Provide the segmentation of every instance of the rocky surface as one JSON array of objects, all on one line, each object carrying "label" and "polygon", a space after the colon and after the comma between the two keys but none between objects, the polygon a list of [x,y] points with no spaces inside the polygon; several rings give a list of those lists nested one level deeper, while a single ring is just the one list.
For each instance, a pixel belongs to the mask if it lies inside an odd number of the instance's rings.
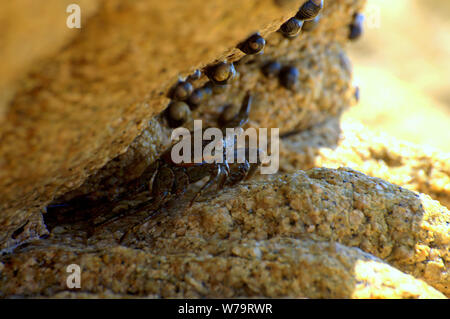
[{"label": "rocky surface", "polygon": [[[192,114],[192,118],[204,120],[204,127],[218,125],[217,120],[226,105],[233,104],[237,109],[247,91],[252,93],[254,100],[250,117],[250,127],[279,127],[281,135],[307,129],[332,118],[336,118],[347,108],[355,103],[355,89],[352,83],[352,66],[346,55],[344,48],[347,38],[349,15],[361,8],[362,4],[358,2],[352,5],[350,0],[340,2],[331,2],[324,10],[323,16],[317,28],[294,39],[286,39],[278,32],[270,33],[267,37],[267,43],[263,54],[254,56],[246,56],[235,63],[238,74],[235,80],[221,92],[216,93],[199,106]],[[154,161],[168,143],[167,124],[163,116],[157,116],[150,121],[142,132],[131,144],[126,152],[104,166],[100,171],[93,175],[80,187],[64,195],[64,201],[86,193],[95,198],[102,196],[113,196],[120,191],[121,184],[138,176],[144,168]],[[277,61],[284,65],[291,65],[297,67],[301,76],[299,82],[291,92],[281,86],[277,77],[268,78],[262,74],[261,69],[269,61]],[[208,80],[204,77],[195,83],[195,87],[200,87]],[[234,52],[233,56],[241,56]]]},{"label": "rocky surface", "polygon": [[[344,52],[353,15],[365,5],[363,0],[330,0],[326,2],[317,28],[289,41],[275,30],[305,1],[164,1],[95,1],[85,8],[84,28],[73,33],[36,25],[41,33],[55,35],[47,46],[34,42],[31,54],[19,57],[4,70],[0,103],[0,251],[0,297],[280,297],[323,298],[443,298],[450,296],[450,216],[447,208],[450,204],[449,156],[371,133],[355,123],[341,122],[341,113],[356,102],[351,63]],[[214,126],[226,103],[238,107],[248,90],[254,98],[248,127],[280,127],[280,171],[286,175],[261,176],[223,191],[207,193],[190,208],[189,201],[202,184],[193,185],[184,196],[155,212],[148,190],[116,203],[110,201],[131,191],[127,185],[157,159],[169,143],[170,132],[164,110],[168,104],[168,92],[179,76],[183,77],[208,64],[225,58],[236,63],[237,77],[227,88],[218,89],[191,114]],[[299,82],[290,90],[281,86],[278,79],[264,76],[260,68],[272,60],[299,68]],[[254,31],[259,31],[268,42],[262,55],[246,56],[234,47]],[[68,289],[66,267],[74,262],[82,268],[82,289]],[[0,13],[0,26],[6,25],[23,35],[24,30],[5,19],[9,15]],[[60,21],[58,7],[47,12],[50,21]],[[7,58],[20,47],[9,37]],[[121,219],[93,227],[120,212],[126,212]],[[196,88],[204,85],[207,80],[204,75],[193,83]],[[14,13],[20,8],[10,4],[5,12]],[[136,210],[136,204],[149,201],[149,205]]]},{"label": "rocky surface", "polygon": [[[448,294],[450,280],[448,276],[450,217],[448,210],[426,196],[421,196],[377,178],[371,178],[350,169],[331,170],[323,168],[246,183],[226,190],[219,195],[196,203],[188,210],[180,201],[148,222],[132,229],[119,246],[116,242],[136,219],[135,215],[95,230],[89,238],[80,230],[87,228],[72,222],[54,227],[49,238],[18,250],[12,255],[2,259],[3,266],[0,289],[3,295],[38,295],[51,296],[66,290],[64,271],[68,264],[76,263],[82,268],[82,292],[145,295],[160,297],[241,297],[245,296],[329,298],[417,298],[433,298],[444,297],[441,293],[427,285],[423,281]],[[411,275],[403,273],[391,266],[398,268]]]},{"label": "rocky surface", "polygon": [[332,168],[351,167],[368,175],[381,178],[393,183],[414,191],[427,194],[447,207],[450,207],[450,154],[441,152],[430,147],[419,146],[401,141],[385,134],[372,132],[356,121],[346,119],[342,121],[338,118],[334,118],[310,129],[283,139],[280,148],[280,167],[282,172],[294,172],[299,169],[309,169],[315,167],[327,167]]},{"label": "rocky surface", "polygon": [[[165,256],[122,247],[109,248],[98,252],[80,252],[55,248],[35,250],[32,254],[19,254],[5,264],[4,278],[11,278],[10,271],[16,271],[15,279],[2,282],[1,295],[71,297],[83,298],[96,296],[112,298],[131,296],[138,297],[192,298],[213,297],[217,298],[256,297],[335,298],[444,298],[442,294],[424,283],[399,271],[380,260],[355,248],[350,248],[337,244],[289,239],[253,240],[237,242],[214,240],[208,253],[192,250],[190,254],[180,253]],[[82,263],[82,289],[78,292],[67,291],[65,280],[67,274],[64,270],[70,263]]]},{"label": "rocky surface", "polygon": [[[160,2],[142,1],[99,1],[97,10],[73,40],[47,59],[41,60],[15,83],[17,89],[2,107],[0,191],[1,216],[0,247],[4,249],[18,244],[11,235],[21,227],[39,229],[26,221],[39,218],[40,210],[57,197],[75,189],[113,158],[126,152],[133,142],[132,152],[117,160],[123,164],[106,167],[81,193],[97,191],[99,183],[104,185],[104,178],[114,176],[113,183],[118,187],[121,181],[120,176],[136,176],[142,167],[158,155],[167,134],[155,135],[154,126],[148,122],[167,107],[168,102],[167,93],[179,76],[184,76],[217,60],[226,58],[235,62],[245,55],[234,47],[254,31],[268,37],[267,54],[259,59],[264,60],[272,55],[293,63],[301,68],[306,86],[298,86],[298,91],[274,90],[274,96],[265,93],[276,86],[276,81],[268,81],[264,87],[259,82],[259,72],[250,66],[242,66],[242,73],[228,93],[210,101],[217,108],[224,102],[240,103],[244,88],[252,88],[261,108],[256,108],[251,116],[262,125],[285,125],[288,129],[303,128],[338,113],[350,104],[350,70],[341,47],[346,40],[353,13],[362,7],[363,1],[342,0],[329,2],[323,11],[323,18],[318,29],[293,41],[281,41],[276,29],[298,10],[298,3],[281,5],[273,1],[216,1],[206,3],[200,0],[181,4],[177,1]],[[294,117],[286,118],[283,113],[267,116],[266,107],[278,98],[285,102],[276,104],[290,113],[298,102],[305,105]],[[61,47],[68,36],[54,37],[54,48]],[[197,110],[206,120],[206,106]],[[37,235],[45,235],[45,229],[40,227]],[[323,80],[323,89],[315,85]],[[183,21],[182,27],[172,21]],[[62,18],[66,19],[67,13],[61,12]],[[127,172],[122,175],[117,166]],[[314,65],[306,71],[307,63]],[[60,28],[66,28],[63,22]]]},{"label": "rocky surface", "polygon": [[[65,24],[68,15],[61,3],[54,7],[51,3],[39,4],[39,11],[47,14],[34,23],[15,24],[14,15],[24,15],[23,20],[33,21],[31,1],[1,5],[1,20],[8,48],[1,63],[12,67],[1,67],[5,95],[9,96],[0,107],[0,140],[0,208],[0,248],[11,247],[16,241],[11,239],[12,233],[25,224],[31,215],[39,215],[42,208],[56,197],[79,186],[87,177],[118,155],[126,151],[131,142],[142,132],[151,118],[167,106],[166,92],[179,75],[186,75],[194,70],[236,51],[233,47],[255,29],[265,34],[276,29],[280,23],[296,12],[296,6],[287,7],[276,5],[272,0],[258,1],[222,1],[206,2],[199,0],[186,2],[172,1],[142,1],[96,1],[88,6],[80,2],[83,22],[81,30],[69,30]],[[24,43],[30,45],[30,51],[25,58],[15,52],[25,52]],[[37,29],[36,33],[27,32],[28,28]],[[39,234],[45,234],[45,229],[40,229]],[[21,76],[13,74],[21,71]]]}]

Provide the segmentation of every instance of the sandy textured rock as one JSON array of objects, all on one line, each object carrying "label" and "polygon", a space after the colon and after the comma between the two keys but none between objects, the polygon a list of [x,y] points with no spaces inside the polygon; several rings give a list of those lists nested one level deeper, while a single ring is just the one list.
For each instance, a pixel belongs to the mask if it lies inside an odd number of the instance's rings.
[{"label": "sandy textured rock", "polygon": [[[69,249],[48,247],[17,254],[6,260],[0,281],[0,296],[20,296],[87,297],[98,296],[113,297],[130,296],[194,298],[205,297],[298,297],[321,298],[445,298],[442,294],[420,281],[395,269],[378,259],[355,248],[349,248],[339,244],[276,238],[269,240],[248,240],[242,241],[214,240],[207,243],[197,237],[183,239],[194,247],[188,252],[180,251],[163,255],[121,247],[110,248],[99,252],[74,251]],[[81,290],[67,289],[65,281],[67,264],[78,263],[82,269]]]},{"label": "sandy textured rock", "polygon": [[[0,25],[11,27],[0,65],[20,51],[7,68],[1,68],[0,88],[0,249],[8,253],[0,257],[0,296],[65,297],[297,297],[320,298],[436,298],[450,296],[450,211],[429,197],[409,190],[427,193],[448,207],[450,201],[449,156],[370,133],[350,122],[341,126],[341,113],[355,102],[351,64],[344,51],[352,15],[362,9],[363,0],[327,0],[318,29],[288,41],[274,30],[299,7],[297,2],[257,1],[138,1],[100,0],[82,4],[83,30],[66,31],[64,1],[45,13],[50,24],[28,23],[22,27],[10,21],[28,19],[32,10],[14,14],[25,1],[1,6]],[[188,209],[187,202],[201,184],[194,185],[182,200],[175,200],[145,224],[129,229],[152,212],[148,207],[133,214],[133,204],[150,199],[148,190],[118,203],[105,202],[130,191],[125,183],[141,174],[168,145],[169,128],[162,112],[168,103],[167,92],[177,78],[224,57],[235,62],[238,77],[228,88],[215,93],[192,114],[214,127],[225,104],[231,103],[238,107],[247,91],[252,93],[254,101],[248,126],[281,128],[281,171],[294,174],[261,177],[215,194],[211,192]],[[263,77],[260,66],[273,59],[300,69],[300,81],[292,92],[280,86],[278,79]],[[244,57],[235,45],[256,30],[268,40],[263,55]],[[82,290],[67,290],[65,267],[73,262],[82,265]],[[120,208],[129,214],[117,221],[97,228],[91,226],[117,213]],[[80,199],[60,208],[43,208],[53,199],[59,204],[81,195]],[[372,178],[351,169],[318,169],[298,171],[318,166],[333,167],[348,166],[378,178]],[[37,30],[26,54],[26,30],[31,26]],[[48,28],[58,20],[65,30]],[[193,84],[197,87],[207,82],[204,76]],[[117,241],[130,229],[121,246]],[[84,200],[103,198],[96,203]],[[46,42],[38,41],[45,34]]]},{"label": "sandy textured rock", "polygon": [[[176,1],[157,2],[151,1],[103,1],[97,15],[87,21],[75,41],[47,59],[36,64],[28,76],[22,75],[17,91],[8,104],[2,106],[0,160],[0,203],[1,207],[0,224],[2,228],[0,239],[2,247],[10,245],[4,241],[33,214],[38,214],[40,207],[52,200],[54,196],[64,193],[82,183],[86,177],[113,157],[123,152],[144,127],[152,116],[163,109],[167,103],[164,93],[180,73],[186,74],[198,66],[206,64],[223,54],[254,29],[274,28],[295,11],[295,7],[290,8],[275,6],[272,1],[216,1],[212,2],[194,1],[183,3]],[[67,33],[65,7],[57,7],[47,12],[53,31],[36,21],[37,34],[28,33],[24,35],[40,41],[44,38],[52,43],[53,51],[61,44],[63,35]],[[5,67],[5,80],[14,81],[8,75],[27,68],[19,56],[14,60],[7,55],[5,63],[14,66],[14,62],[23,66],[10,71]],[[17,11],[28,3],[9,5],[7,10],[0,10],[7,15]],[[34,47],[36,59],[52,51]],[[8,50],[23,51],[12,42],[7,42]],[[23,38],[13,38],[21,43],[31,43]],[[40,4],[40,12],[46,6],[52,7],[51,3]],[[172,21],[183,21],[181,32],[179,25]],[[62,21],[55,28],[55,20]],[[238,5],[242,10],[233,10]],[[84,15],[85,7],[80,3]]]},{"label": "sandy textured rock", "polygon": [[[272,33],[267,37],[267,42],[263,55],[247,56],[239,61],[236,65],[238,76],[224,92],[215,94],[203,104],[191,116],[204,121],[204,127],[217,125],[217,120],[225,105],[231,103],[238,107],[247,91],[251,92],[254,98],[250,120],[250,126],[259,127],[281,127],[281,134],[303,130],[330,118],[334,118],[355,102],[352,81],[352,68],[344,50],[344,44],[347,40],[347,25],[352,14],[360,9],[363,2],[338,1],[329,3],[326,7],[321,22],[313,32],[304,32],[299,38],[288,40],[282,37],[278,32]],[[63,199],[67,200],[77,196],[89,193],[91,197],[112,196],[123,191],[120,186],[136,176],[159,155],[162,149],[167,146],[169,134],[166,129],[166,123],[162,117],[155,117],[138,137],[133,142],[126,152],[107,164],[97,173],[89,177],[82,186],[64,195]],[[281,87],[277,78],[266,78],[260,71],[262,65],[274,59],[285,65],[294,65],[300,70],[301,80],[293,92]],[[195,84],[200,87],[207,79],[204,78]]]},{"label": "sandy textured rock", "polygon": [[[0,123],[2,123],[10,101],[16,90],[20,89],[19,81],[25,74],[29,70],[42,59],[57,53],[59,49],[80,34],[80,30],[66,28],[66,19],[69,14],[65,12],[68,5],[75,2],[68,0],[49,0],[42,3],[31,0],[18,0],[16,1],[5,1],[0,4],[0,29],[2,30],[0,58]],[[82,26],[85,26],[86,20],[96,12],[99,6],[100,0],[80,0],[76,2],[82,9]]]},{"label": "sandy textured rock", "polygon": [[371,176],[382,178],[392,183],[414,191],[427,194],[445,206],[450,207],[450,154],[444,153],[429,147],[415,145],[398,140],[385,134],[373,133],[357,122],[346,119],[343,123],[337,117],[301,133],[286,138],[281,141],[280,152],[280,169],[284,172],[294,172],[299,169],[309,169],[313,167],[327,167],[331,168],[350,167]]},{"label": "sandy textured rock", "polygon": [[[120,184],[120,176],[136,176],[147,162],[144,158],[155,158],[166,135],[147,134],[154,127],[148,122],[168,104],[166,93],[180,75],[185,76],[197,68],[226,57],[235,62],[244,55],[234,47],[252,32],[259,31],[266,37],[298,9],[298,4],[280,6],[272,1],[191,1],[184,3],[177,1],[99,1],[95,15],[86,21],[85,26],[76,38],[57,53],[37,63],[27,75],[22,75],[17,85],[18,89],[3,109],[0,154],[1,225],[0,246],[4,248],[14,245],[11,235],[44,206],[56,197],[76,188],[111,159],[125,152],[135,140],[134,146],[121,165],[110,164],[99,180],[115,176],[116,184]],[[279,90],[272,96],[264,96],[276,83],[259,84],[259,73],[250,66],[244,66],[240,77],[229,92],[210,101],[219,108],[221,101],[240,102],[243,89],[252,88],[260,101],[252,114],[260,125],[286,124],[286,129],[303,128],[310,124],[337,113],[347,106],[351,98],[350,69],[341,47],[346,40],[348,25],[354,12],[360,9],[364,1],[339,0],[329,2],[323,12],[322,27],[293,43],[293,51],[288,51],[290,43],[281,40],[278,34],[273,35],[267,48],[268,53],[293,63],[304,69],[308,61],[316,66],[307,69],[302,77],[306,85],[291,93]],[[274,102],[286,112],[278,114],[276,122],[272,113],[268,118],[263,101]],[[286,118],[285,114],[293,109],[291,103],[301,103],[305,106],[292,117]],[[94,191],[101,182],[96,178],[86,190]],[[198,116],[209,117],[204,112],[206,106],[198,111]],[[55,49],[63,42],[59,37],[55,37]],[[323,81],[324,87],[315,87],[315,83]],[[182,27],[173,21],[182,21]]]},{"label": "sandy textured rock", "polygon": [[[352,169],[340,169],[336,170],[321,168],[244,185],[240,185],[205,203],[199,203],[184,213],[175,215],[162,220],[156,219],[145,233],[149,240],[145,245],[154,245],[160,237],[182,236],[211,238],[249,238],[259,240],[271,238],[275,236],[296,237],[306,237],[320,241],[335,241],[348,246],[357,247],[387,261],[397,268],[425,281],[447,295],[450,294],[450,278],[448,264],[450,257],[450,212],[426,195],[415,193],[377,178],[370,178]],[[160,226],[152,228],[157,222]]]},{"label": "sandy textured rock", "polygon": [[90,220],[50,223],[50,236],[2,258],[2,295],[52,295],[65,290],[63,273],[67,264],[74,263],[82,265],[85,273],[83,292],[146,295],[165,297],[226,297],[249,296],[282,297],[403,298],[415,297],[434,298],[442,296],[416,277],[448,295],[449,279],[447,266],[449,258],[450,212],[430,198],[348,169],[337,170],[323,168],[246,183],[229,189],[215,196],[209,196],[185,210],[188,198],[176,201],[147,223],[132,229],[124,239],[123,246],[117,247],[117,241],[132,225],[151,212],[145,210],[140,214],[130,215],[89,233]]}]

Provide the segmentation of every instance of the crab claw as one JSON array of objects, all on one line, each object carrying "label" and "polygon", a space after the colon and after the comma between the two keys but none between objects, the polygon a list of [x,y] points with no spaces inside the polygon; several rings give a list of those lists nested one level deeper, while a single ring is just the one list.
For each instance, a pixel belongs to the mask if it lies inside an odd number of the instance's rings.
[{"label": "crab claw", "polygon": [[248,121],[249,116],[252,102],[253,98],[249,91],[248,91],[243,101],[240,109],[238,113],[233,117],[229,119],[226,119],[226,113],[229,109],[230,108],[225,109],[225,110],[221,115],[219,119],[219,124],[220,124],[222,128],[235,128],[240,127],[247,123]]}]

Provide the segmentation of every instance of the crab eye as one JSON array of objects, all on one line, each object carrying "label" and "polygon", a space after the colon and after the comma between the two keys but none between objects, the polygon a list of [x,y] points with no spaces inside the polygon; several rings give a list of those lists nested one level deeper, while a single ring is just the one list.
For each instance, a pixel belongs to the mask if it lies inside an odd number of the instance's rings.
[{"label": "crab eye", "polygon": [[214,65],[207,68],[205,74],[206,72],[207,77],[215,84],[221,85],[226,84],[232,79],[235,77],[236,73],[233,63],[224,62],[220,62],[220,63]]},{"label": "crab eye", "polygon": [[288,89],[293,89],[297,83],[299,78],[299,72],[297,68],[292,66],[286,66],[280,71],[279,78],[281,85]]},{"label": "crab eye", "polygon": [[293,17],[288,20],[280,26],[279,32],[282,33],[285,37],[290,38],[296,37],[300,32],[302,28],[303,22]]},{"label": "crab eye", "polygon": [[260,52],[264,49],[266,42],[264,39],[259,33],[255,33],[238,45],[239,49],[246,54],[256,54]]},{"label": "crab eye", "polygon": [[189,82],[179,81],[173,88],[171,94],[171,96],[173,100],[182,101],[186,100],[190,96],[193,91],[193,87],[191,83]]},{"label": "crab eye", "polygon": [[315,18],[319,13],[323,7],[323,0],[309,0],[303,4],[300,8],[295,17],[300,20],[310,20]]}]

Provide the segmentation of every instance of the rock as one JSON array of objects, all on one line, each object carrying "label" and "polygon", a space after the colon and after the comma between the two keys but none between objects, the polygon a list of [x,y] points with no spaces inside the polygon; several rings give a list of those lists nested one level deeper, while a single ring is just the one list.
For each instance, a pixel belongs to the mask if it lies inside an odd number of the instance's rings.
[{"label": "rock", "polygon": [[[4,295],[50,296],[67,290],[62,279],[54,275],[53,269],[61,269],[61,277],[67,264],[75,263],[81,265],[85,272],[83,289],[84,293],[105,293],[149,295],[163,297],[240,297],[244,296],[329,298],[406,297],[434,298],[442,295],[416,278],[421,279],[443,293],[449,294],[448,260],[449,228],[450,215],[448,210],[426,196],[421,196],[377,178],[368,177],[350,169],[332,169],[320,168],[298,173],[248,182],[226,190],[216,196],[210,196],[186,209],[186,203],[190,197],[179,200],[146,223],[131,229],[119,247],[116,242],[134,224],[151,213],[147,210],[128,216],[94,230],[86,238],[86,229],[92,220],[57,224],[66,230],[51,231],[49,238],[35,243],[1,259],[3,265],[1,290]],[[393,266],[409,274],[404,274]]]},{"label": "rock", "polygon": [[[251,117],[251,125],[257,127],[281,127],[281,135],[293,131],[301,131],[338,115],[354,102],[351,78],[351,64],[343,49],[344,44],[347,40],[341,29],[346,27],[347,16],[360,8],[361,4],[352,5],[344,1],[340,3],[331,3],[320,28],[315,33],[292,40],[285,39],[277,32],[269,34],[263,55],[247,56],[239,60],[236,67],[239,75],[222,93],[215,94],[195,111],[193,117],[202,119],[204,127],[217,125],[217,120],[225,104],[233,103],[238,107],[246,92],[250,91],[254,96]],[[126,152],[107,164],[100,170],[88,178],[82,186],[66,194],[59,200],[66,201],[81,195],[88,194],[93,198],[106,197],[113,198],[123,184],[140,174],[144,166],[151,164],[168,144],[167,138],[169,134],[165,129],[167,125],[162,117],[155,117],[132,143]],[[288,91],[280,86],[276,78],[267,79],[261,72],[261,68],[267,61],[277,59],[283,63],[296,64],[302,75],[302,81],[295,92]],[[201,87],[207,79],[203,78],[195,84]],[[336,6],[342,6],[346,10],[338,10]]]},{"label": "rock", "polygon": [[433,148],[415,145],[401,141],[384,134],[372,132],[356,121],[345,120],[341,123],[339,118],[335,118],[303,132],[283,139],[280,148],[280,168],[282,172],[294,172],[299,169],[309,169],[313,167],[327,167],[331,168],[346,167],[351,167],[368,175],[384,179],[392,183],[414,191],[427,194],[449,208],[450,204],[450,155],[438,151]]},{"label": "rock", "polygon": [[[356,102],[352,80],[352,68],[344,49],[352,16],[361,10],[365,0],[327,1],[317,28],[290,40],[275,31],[299,8],[290,1],[190,1],[185,3],[169,0],[164,2],[99,0],[88,3],[81,2],[84,29],[70,32],[31,21],[28,25],[38,30],[30,41],[32,49],[28,55],[19,55],[2,72],[0,104],[0,252],[0,297],[11,297],[183,297],[408,298],[444,298],[450,295],[449,278],[450,211],[423,193],[427,193],[447,206],[450,202],[448,156],[375,135],[345,121],[341,128],[341,113]],[[226,86],[212,88],[213,95],[192,110],[191,117],[204,120],[204,126],[215,125],[226,103],[237,108],[248,90],[254,99],[248,127],[280,127],[281,136],[281,171],[289,174],[259,177],[213,194],[208,192],[190,208],[189,201],[202,184],[191,185],[186,195],[155,211],[148,188],[135,193],[128,182],[141,175],[150,180],[150,167],[169,144],[170,131],[164,111],[172,85],[198,69],[225,59],[235,64],[237,78]],[[20,35],[21,44],[7,38],[8,49],[0,54],[0,65],[22,48],[29,33],[4,17],[30,17],[30,9],[19,14],[20,4],[2,5],[0,26],[7,25]],[[264,77],[260,68],[273,59],[299,70],[299,81],[287,91],[276,77]],[[235,46],[257,30],[267,40],[263,55],[244,56]],[[74,290],[66,287],[66,267],[74,262],[82,267],[82,289]],[[47,12],[49,22],[63,21],[65,1]],[[208,85],[206,75],[191,80],[195,88]],[[122,217],[101,224],[121,212]]]},{"label": "rock", "polygon": [[[0,5],[0,28],[2,32],[2,49],[0,53],[0,121],[3,125],[9,106],[8,106],[16,91],[24,84],[19,82],[29,70],[33,70],[41,60],[55,54],[64,46],[80,34],[80,30],[66,28],[66,19],[69,14],[66,11],[67,6],[73,2],[69,0],[50,0],[41,5],[31,0],[23,0],[21,1],[5,2]],[[84,26],[87,19],[98,11],[100,0],[81,0],[76,2],[82,9],[82,26]]]},{"label": "rock", "polygon": [[[448,267],[450,236],[450,215],[447,209],[423,194],[417,194],[377,178],[371,178],[351,169],[334,169],[320,168],[237,186],[205,203],[200,203],[180,214],[175,214],[165,219],[154,219],[161,227],[154,227],[154,223],[144,231],[147,240],[145,245],[157,245],[159,239],[174,236],[202,237],[207,240],[217,238],[246,238],[261,240],[278,236],[300,238],[305,236],[317,241],[335,241],[347,246],[356,247],[387,261],[397,268],[427,282],[435,288],[448,295],[450,291],[450,280]],[[430,266],[428,262],[437,262]]]},{"label": "rock", "polygon": [[[199,238],[189,237],[181,239],[192,246],[192,250],[162,255],[118,246],[98,252],[76,251],[59,247],[40,248],[27,253],[19,253],[6,261],[6,269],[2,272],[0,296],[7,296],[98,297],[122,297],[130,295],[137,296],[173,298],[234,298],[238,297],[353,298],[445,298],[442,294],[420,281],[399,271],[380,260],[358,249],[332,243],[317,243],[313,241],[282,238],[275,238],[268,240],[244,240],[240,241],[214,240],[207,242]],[[74,262],[82,268],[80,291],[65,287],[66,267]]]},{"label": "rock", "polygon": [[[351,103],[351,70],[342,47],[347,40],[346,31],[352,15],[362,7],[364,1],[340,0],[329,3],[324,9],[321,25],[315,31],[291,41],[285,39],[276,32],[280,25],[295,13],[298,8],[295,4],[281,6],[272,0],[259,1],[217,0],[206,3],[200,0],[185,2],[109,1],[99,0],[86,7],[80,2],[83,17],[82,31],[72,30],[77,36],[70,35],[64,22],[54,30],[37,23],[35,27],[51,44],[52,50],[39,47],[26,59],[18,60],[20,76],[4,78],[17,88],[8,94],[12,97],[1,106],[0,185],[0,250],[13,248],[19,243],[10,236],[29,220],[38,220],[41,210],[57,197],[65,195],[64,199],[84,194],[114,196],[129,179],[139,175],[148,164],[157,157],[167,145],[167,123],[157,116],[168,104],[167,92],[180,76],[184,76],[217,60],[239,61],[240,75],[230,88],[214,97],[193,114],[207,123],[214,122],[223,103],[240,103],[244,90],[251,89],[256,96],[252,116],[255,125],[280,126],[287,130],[300,130],[338,114]],[[258,68],[270,56],[286,63],[292,63],[302,70],[302,84],[293,93],[277,87],[277,81],[265,80]],[[256,28],[268,41],[264,54],[248,58],[235,46],[249,35]],[[68,13],[57,10],[48,12],[50,20],[66,21]],[[15,13],[19,6],[9,6],[7,12]],[[21,48],[13,42],[8,42],[13,48]],[[182,21],[183,28],[173,21]],[[204,76],[197,85],[207,80]],[[38,235],[46,234],[44,228]]]}]

